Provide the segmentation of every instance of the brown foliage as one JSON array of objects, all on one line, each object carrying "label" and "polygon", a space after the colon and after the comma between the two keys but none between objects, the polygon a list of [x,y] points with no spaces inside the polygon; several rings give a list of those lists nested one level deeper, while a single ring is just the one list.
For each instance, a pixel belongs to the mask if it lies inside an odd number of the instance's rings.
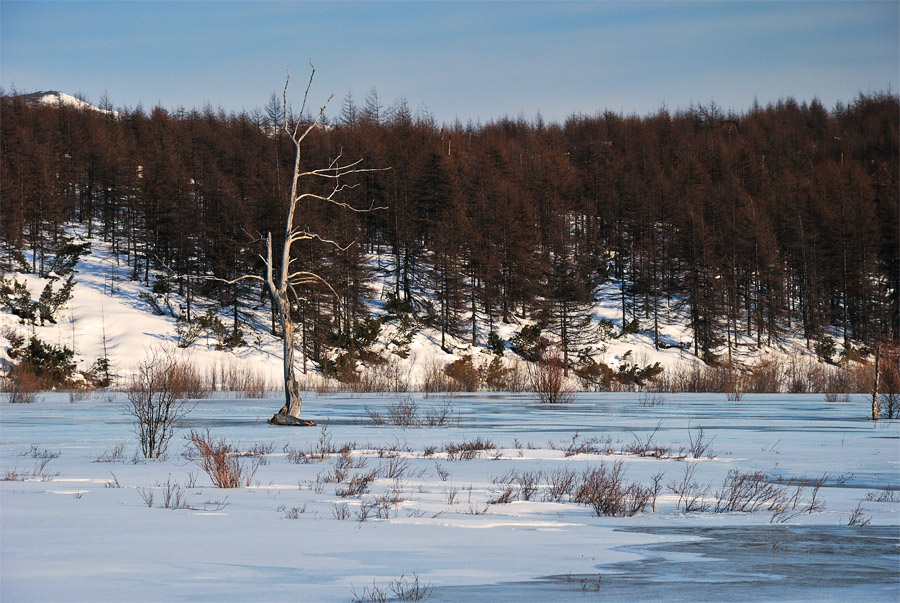
[{"label": "brown foliage", "polygon": [[222,438],[217,439],[210,436],[209,431],[201,432],[192,430],[186,438],[193,449],[191,456],[200,467],[210,478],[217,488],[238,488],[251,485],[254,476],[260,465],[264,463],[264,455],[251,453],[242,455]]},{"label": "brown foliage", "polygon": [[36,394],[41,388],[41,380],[27,363],[22,363],[13,367],[7,376],[3,390],[9,393],[9,399],[10,403],[33,403],[36,399]]}]

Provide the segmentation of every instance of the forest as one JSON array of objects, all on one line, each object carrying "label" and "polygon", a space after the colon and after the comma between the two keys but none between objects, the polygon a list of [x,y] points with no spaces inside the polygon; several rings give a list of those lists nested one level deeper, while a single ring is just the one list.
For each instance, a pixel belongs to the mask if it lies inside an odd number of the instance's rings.
[{"label": "forest", "polygon": [[[299,291],[295,313],[304,355],[318,361],[328,348],[350,348],[365,335],[374,269],[388,275],[387,308],[412,313],[442,333],[487,346],[496,323],[531,319],[557,341],[567,367],[597,336],[588,327],[599,286],[616,286],[621,331],[638,328],[652,336],[656,346],[672,345],[659,335],[662,308],[679,307],[694,334],[688,350],[710,364],[728,362],[738,337],[773,346],[786,336],[802,337],[811,351],[841,344],[845,352],[900,338],[900,193],[898,189],[900,106],[896,93],[865,93],[828,111],[819,101],[801,102],[788,98],[736,114],[710,104],[640,116],[609,112],[571,116],[562,124],[506,117],[485,123],[441,124],[425,109],[413,112],[404,100],[386,105],[373,89],[360,103],[348,94],[306,140],[301,161],[304,169],[362,160],[361,167],[373,169],[348,182],[340,200],[359,212],[313,201],[301,208],[300,222],[321,237],[293,245],[298,265],[313,268],[329,283]],[[111,244],[136,281],[186,296],[186,320],[200,313],[192,299],[214,299],[238,338],[248,309],[272,304],[265,289],[252,281],[222,283],[245,274],[262,274],[266,233],[284,233],[295,149],[278,124],[304,122],[274,92],[264,108],[236,114],[213,109],[119,109],[104,97],[97,110],[35,104],[16,93],[2,95],[2,169],[0,173],[0,267],[6,272],[24,268],[46,276],[66,239],[63,227],[74,222]]]}]

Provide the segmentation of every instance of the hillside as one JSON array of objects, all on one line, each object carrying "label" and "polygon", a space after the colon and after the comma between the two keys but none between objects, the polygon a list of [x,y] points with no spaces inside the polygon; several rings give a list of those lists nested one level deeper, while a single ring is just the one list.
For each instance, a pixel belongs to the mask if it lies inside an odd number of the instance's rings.
[{"label": "hillside", "polygon": [[91,104],[75,96],[62,92],[52,90],[48,91],[40,91],[21,95],[21,99],[26,102],[53,107],[66,107],[78,110],[88,110],[117,117],[119,112],[110,108],[102,108]]},{"label": "hillside", "polygon": [[[115,114],[62,102],[40,104],[21,96],[2,97],[0,266],[7,274],[4,305],[27,324],[14,327],[54,346],[72,346],[82,369],[103,357],[123,376],[151,343],[180,343],[208,373],[231,362],[262,367],[258,381],[278,380],[271,301],[260,283],[236,278],[263,273],[266,233],[275,233],[276,258],[298,156],[303,202],[292,225],[304,233],[290,249],[290,264],[317,272],[293,290],[291,312],[298,336],[298,362],[306,375],[324,375],[358,389],[460,388],[522,389],[528,361],[549,357],[580,390],[654,387],[678,390],[822,391],[860,389],[865,361],[877,343],[900,340],[900,267],[898,97],[885,93],[861,96],[828,112],[820,103],[784,99],[737,116],[703,105],[640,117],[611,113],[573,117],[561,125],[505,119],[483,124],[439,125],[400,102],[388,109],[345,102],[339,116],[307,131],[299,157],[280,123],[307,129],[310,117],[293,115],[275,97],[266,110],[231,115],[197,110],[136,109]],[[69,234],[91,243],[92,255],[81,258],[66,321],[30,327],[36,309],[62,304],[64,280],[45,288],[72,243]],[[361,166],[334,179],[322,178],[322,166]],[[27,272],[31,289],[16,289],[11,276]],[[31,339],[11,333],[14,357]]]},{"label": "hillside", "polygon": [[[272,334],[268,305],[247,300],[240,322],[243,344],[228,348],[211,328],[197,328],[191,345],[178,318],[185,316],[187,300],[175,292],[160,294],[133,277],[133,271],[113,253],[110,245],[95,237],[87,238],[85,229],[77,225],[70,228],[71,241],[90,244],[90,252],[80,257],[75,266],[71,299],[54,315],[55,322],[35,320],[34,325],[13,314],[8,306],[0,312],[0,333],[4,338],[0,359],[5,373],[17,362],[10,355],[10,344],[15,334],[25,340],[33,336],[51,345],[72,350],[78,372],[88,372],[99,358],[108,358],[115,385],[124,386],[130,374],[152,349],[162,347],[185,356],[211,384],[223,387],[251,376],[265,382],[267,389],[281,389],[281,340]],[[309,359],[303,372],[302,354],[297,356],[302,385],[312,390],[320,387],[401,390],[423,390],[443,384],[443,389],[465,389],[467,385],[441,376],[450,364],[470,356],[473,366],[485,370],[497,356],[487,347],[488,335],[483,329],[476,334],[480,345],[448,335],[442,349],[439,329],[428,324],[421,312],[405,317],[392,313],[385,299],[389,298],[388,268],[377,269],[373,295],[365,300],[368,314],[380,325],[377,333],[342,374],[334,366],[334,361],[347,350],[336,345],[326,353],[324,367]],[[586,329],[596,334],[578,363],[604,365],[615,371],[628,364],[641,368],[657,364],[670,376],[705,368],[704,363],[690,353],[690,331],[683,311],[675,302],[663,309],[659,333],[663,348],[655,349],[652,330],[638,327],[634,332],[622,333],[619,287],[613,284],[599,291]],[[749,370],[763,362],[793,363],[826,366],[799,341],[788,341],[779,346],[758,346],[751,336],[734,345],[734,363]],[[510,349],[510,341],[534,321],[521,319],[495,325],[495,333],[504,341],[503,366],[525,372],[529,363]],[[17,281],[26,284],[32,300],[37,300],[47,285],[58,291],[63,280],[55,274],[43,279],[26,272],[6,274],[7,284]],[[579,378],[574,368],[568,380],[574,389],[655,388],[653,382],[593,384]],[[214,299],[193,298],[193,316],[204,316],[208,309],[224,325],[232,319]],[[368,259],[373,266],[380,265],[376,255]],[[525,383],[514,382],[511,389],[523,388]],[[150,281],[156,282],[165,275],[157,274]],[[601,322],[610,327],[600,330]]]}]

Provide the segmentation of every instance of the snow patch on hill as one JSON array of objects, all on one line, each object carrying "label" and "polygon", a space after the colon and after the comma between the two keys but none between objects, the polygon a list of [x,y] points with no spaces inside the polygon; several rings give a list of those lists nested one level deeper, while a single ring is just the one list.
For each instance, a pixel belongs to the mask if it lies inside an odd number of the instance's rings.
[{"label": "snow patch on hill", "polygon": [[81,110],[92,110],[100,113],[113,115],[115,118],[119,115],[118,111],[98,107],[76,97],[62,92],[52,91],[41,91],[23,95],[23,98],[33,103],[51,106],[57,106],[61,105],[75,108]]}]

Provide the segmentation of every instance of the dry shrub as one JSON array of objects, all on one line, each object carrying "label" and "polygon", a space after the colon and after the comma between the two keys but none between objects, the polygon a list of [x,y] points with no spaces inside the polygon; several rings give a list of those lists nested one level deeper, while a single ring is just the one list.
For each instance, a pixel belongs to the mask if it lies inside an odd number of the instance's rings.
[{"label": "dry shrub", "polygon": [[726,373],[725,380],[725,391],[728,401],[736,402],[742,400],[744,392],[747,390],[747,386],[745,378],[739,371],[734,370],[730,370]]},{"label": "dry shrub", "polygon": [[807,357],[803,356],[793,355],[787,364],[785,370],[785,378],[787,391],[790,393],[814,393],[823,391],[825,382],[825,371],[822,364]]},{"label": "dry shrub", "polygon": [[207,379],[210,389],[215,390],[236,392],[246,398],[263,398],[266,392],[275,389],[263,373],[257,370],[249,363],[229,363],[219,365],[210,369]]},{"label": "dry shrub", "polygon": [[850,385],[847,372],[843,370],[838,366],[830,366],[825,368],[825,378],[823,388],[823,392],[836,394],[843,393],[849,393],[850,389]]},{"label": "dry shrub", "polygon": [[592,507],[597,516],[630,517],[645,510],[650,503],[653,492],[650,488],[643,487],[639,484],[626,482],[624,478],[624,465],[622,461],[617,461],[612,466],[601,463],[599,468],[584,471],[581,483],[575,491],[572,501]]},{"label": "dry shrub", "polygon": [[575,488],[577,477],[576,471],[566,468],[557,468],[545,473],[545,477],[548,483],[545,498],[550,501],[555,502],[563,502],[563,497],[567,496],[571,496]]},{"label": "dry shrub", "polygon": [[825,402],[832,403],[850,403],[850,396],[848,393],[830,392],[826,392],[824,396]]},{"label": "dry shrub", "polygon": [[848,519],[848,526],[853,527],[866,527],[871,521],[872,517],[863,515],[862,503],[858,503],[857,507],[852,511]]},{"label": "dry shrub", "polygon": [[251,485],[254,476],[260,465],[264,464],[264,455],[242,455],[223,439],[214,439],[208,431],[202,432],[192,430],[186,438],[194,450],[189,451],[189,455],[210,478],[216,487],[223,488],[238,488]]},{"label": "dry shrub", "polygon": [[454,381],[454,391],[464,391],[471,392],[478,391],[480,383],[480,377],[478,369],[474,365],[471,356],[468,355],[456,360],[444,369],[445,374]]},{"label": "dry shrub", "polygon": [[[850,392],[861,393],[871,393],[874,382],[874,363],[850,361],[840,366],[847,375],[846,379],[848,386]],[[885,364],[880,364],[881,369],[885,368]]]},{"label": "dry shrub", "polygon": [[195,403],[189,403],[188,399],[195,399],[209,391],[202,388],[202,382],[195,368],[179,358],[170,350],[163,348],[155,348],[150,350],[131,378],[127,393],[129,404],[123,411],[133,417],[142,453],[147,458],[158,458],[164,454],[178,422],[194,408]]},{"label": "dry shrub", "polygon": [[447,454],[447,459],[451,461],[458,460],[472,460],[478,457],[481,451],[496,450],[495,444],[490,440],[482,440],[479,435],[475,440],[465,441],[459,444],[451,444],[445,445],[444,449]]},{"label": "dry shrub", "polygon": [[725,369],[696,365],[686,366],[682,365],[665,371],[654,383],[653,388],[658,391],[681,392],[721,392],[726,391],[727,373]]},{"label": "dry shrub", "polygon": [[425,393],[450,392],[455,391],[455,386],[453,380],[446,374],[442,365],[436,361],[431,361],[425,365],[421,388]]},{"label": "dry shrub", "polygon": [[452,425],[459,427],[460,423],[459,413],[457,413],[454,420],[453,407],[449,400],[446,400],[438,407],[426,409],[423,424],[432,427],[446,427]]},{"label": "dry shrub", "polygon": [[642,391],[639,396],[639,405],[643,407],[655,407],[664,405],[666,400],[665,396],[661,392]]},{"label": "dry shrub", "polygon": [[184,392],[186,398],[195,400],[207,398],[211,395],[212,389],[206,382],[200,374],[198,370],[186,360],[180,360],[172,368],[171,380]]},{"label": "dry shrub", "polygon": [[348,391],[356,393],[388,393],[390,391],[390,382],[371,371],[367,370],[360,374],[352,381],[342,381],[342,383]]},{"label": "dry shrub", "polygon": [[485,362],[479,369],[482,380],[490,391],[517,392],[529,391],[529,377],[526,365],[520,358],[513,358],[509,363],[498,357],[494,357],[489,363]]},{"label": "dry shrub", "polygon": [[343,498],[353,497],[358,498],[368,492],[369,486],[377,477],[377,470],[371,470],[365,473],[353,476],[346,482],[346,487],[342,488],[336,488],[335,494]]},{"label": "dry shrub", "polygon": [[493,356],[489,361],[485,361],[478,367],[479,379],[489,391],[508,391],[506,388],[507,375],[510,373],[510,369],[506,368],[501,357],[497,356]]},{"label": "dry shrub", "polygon": [[785,389],[792,393],[828,393],[834,395],[856,393],[867,393],[871,392],[874,376],[874,365],[869,362],[860,362],[852,360],[846,360],[836,365],[831,365],[806,357],[795,357],[787,364],[784,377]]},{"label": "dry shrub", "polygon": [[335,382],[319,374],[302,374],[297,376],[298,385],[301,391],[310,391],[315,392],[320,395],[327,395],[336,393],[339,388]]},{"label": "dry shrub", "polygon": [[412,398],[407,399],[393,403],[388,407],[388,422],[392,425],[402,427],[413,427],[419,424],[418,415],[418,406]]},{"label": "dry shrub", "polygon": [[518,498],[524,501],[530,501],[537,492],[539,486],[544,477],[543,471],[526,471],[516,476],[516,482],[519,488],[518,493]]},{"label": "dry shrub", "polygon": [[13,367],[10,371],[5,381],[3,390],[9,393],[9,403],[32,403],[36,401],[36,394],[41,388],[41,382],[38,376],[27,363],[22,363]]},{"label": "dry shrub", "polygon": [[354,381],[349,384],[350,390],[356,393],[401,393],[409,391],[409,371],[404,372],[398,359],[392,358],[385,362],[379,362],[368,365],[366,370]]},{"label": "dry shrub", "polygon": [[883,346],[880,352],[879,401],[881,408],[881,416],[888,419],[900,418],[900,347],[894,346]]},{"label": "dry shrub", "polygon": [[743,512],[753,512],[762,507],[772,510],[783,500],[784,494],[783,489],[768,482],[765,472],[759,471],[743,472],[732,468],[728,473],[720,490],[716,491],[716,501],[713,512],[720,513]]},{"label": "dry shrub", "polygon": [[680,481],[674,480],[667,485],[668,489],[678,496],[676,504],[676,510],[680,509],[683,513],[698,512],[706,512],[709,508],[709,501],[705,498],[710,488],[708,484],[704,486],[697,483],[694,478],[697,469],[697,465],[692,463],[686,463],[683,475]]},{"label": "dry shrub", "polygon": [[[746,391],[754,393],[773,393],[782,391],[784,380],[783,372],[778,363],[771,359],[767,358],[763,358],[745,374],[744,385]],[[726,373],[726,384],[728,375]]]},{"label": "dry shrub", "polygon": [[579,380],[583,390],[588,391],[611,391],[617,388],[618,384],[615,379],[615,372],[606,363],[590,361],[583,364],[575,369],[575,373]]},{"label": "dry shrub", "polygon": [[536,394],[541,403],[556,404],[567,404],[574,401],[574,392],[568,381],[563,361],[558,354],[551,353],[529,366],[530,389]]}]

